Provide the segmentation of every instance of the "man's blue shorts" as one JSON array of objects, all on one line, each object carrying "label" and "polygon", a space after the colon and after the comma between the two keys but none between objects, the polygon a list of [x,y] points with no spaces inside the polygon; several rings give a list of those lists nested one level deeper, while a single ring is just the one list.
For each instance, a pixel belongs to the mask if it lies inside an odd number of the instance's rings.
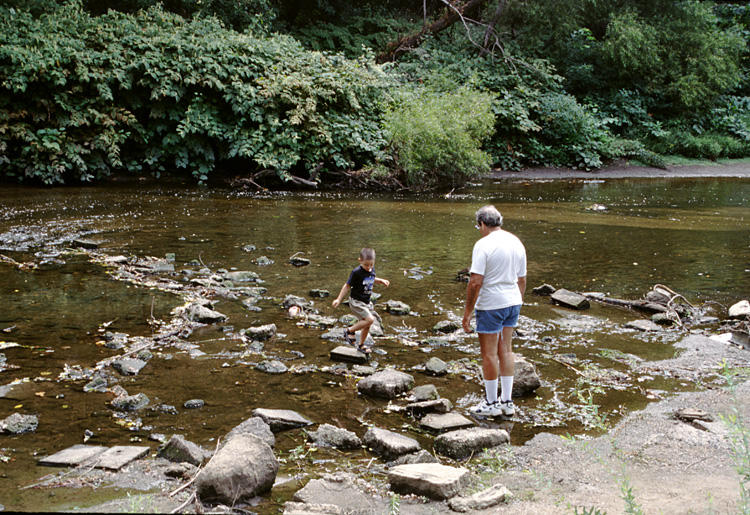
[{"label": "man's blue shorts", "polygon": [[508,307],[494,310],[476,310],[476,333],[496,334],[502,332],[503,327],[515,327],[517,326],[520,313],[521,305],[516,305]]}]

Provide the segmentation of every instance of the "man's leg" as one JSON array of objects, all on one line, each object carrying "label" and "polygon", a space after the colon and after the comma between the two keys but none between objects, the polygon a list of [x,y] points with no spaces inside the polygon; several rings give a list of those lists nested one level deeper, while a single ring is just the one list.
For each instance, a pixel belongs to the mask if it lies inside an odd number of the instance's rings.
[{"label": "man's leg", "polygon": [[501,347],[500,342],[501,334],[496,334],[478,333],[479,340],[482,359],[482,367],[485,386],[486,398],[489,403],[495,403],[498,399],[498,378],[501,371],[498,352]]},{"label": "man's leg", "polygon": [[497,344],[499,363],[498,367],[499,371],[501,387],[501,393],[500,398],[501,402],[511,401],[512,395],[514,375],[514,355],[512,351],[512,338],[514,327],[504,327]]}]

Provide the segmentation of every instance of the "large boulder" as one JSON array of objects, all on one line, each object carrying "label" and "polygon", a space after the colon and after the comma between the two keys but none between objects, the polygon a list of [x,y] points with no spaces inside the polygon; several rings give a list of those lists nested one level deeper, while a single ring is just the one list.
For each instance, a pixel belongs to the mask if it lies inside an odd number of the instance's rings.
[{"label": "large boulder", "polygon": [[261,439],[251,434],[239,434],[230,440],[220,449],[203,469],[196,482],[196,488],[199,499],[203,502],[224,504],[230,506],[246,502],[260,494],[270,491],[278,474],[279,464],[271,448]]},{"label": "large boulder", "polygon": [[371,375],[359,381],[358,386],[358,390],[361,394],[390,399],[396,398],[412,389],[414,385],[414,378],[409,374],[391,369],[387,369]]}]

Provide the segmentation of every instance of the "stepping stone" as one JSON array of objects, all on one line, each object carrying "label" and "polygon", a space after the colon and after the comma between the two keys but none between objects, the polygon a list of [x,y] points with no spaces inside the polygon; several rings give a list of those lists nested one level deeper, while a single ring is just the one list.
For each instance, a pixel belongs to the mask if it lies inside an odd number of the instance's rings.
[{"label": "stepping stone", "polygon": [[252,411],[252,417],[259,417],[267,424],[274,433],[286,430],[299,428],[312,425],[313,422],[291,410],[257,408]]},{"label": "stepping stone", "polygon": [[350,363],[359,364],[367,363],[368,357],[363,353],[357,350],[356,348],[342,345],[337,347],[331,351],[330,356],[332,360]]},{"label": "stepping stone", "polygon": [[419,426],[433,432],[440,433],[473,427],[475,425],[472,421],[461,415],[456,413],[447,413],[443,414],[429,414],[424,417]]},{"label": "stepping stone", "polygon": [[436,400],[432,400],[410,403],[405,406],[406,410],[410,412],[415,416],[420,416],[429,413],[438,413],[442,414],[447,413],[453,408],[452,403],[447,399],[438,399]]},{"label": "stepping stone", "polygon": [[564,306],[572,309],[581,310],[590,308],[590,304],[586,297],[571,291],[563,289],[559,289],[551,295],[552,303]]},{"label": "stepping stone", "polygon": [[96,446],[79,444],[58,452],[41,460],[40,463],[41,465],[75,467],[105,452],[109,448],[102,446]]},{"label": "stepping stone", "polygon": [[96,468],[101,468],[111,470],[118,470],[129,463],[146,455],[150,452],[150,448],[145,446],[115,446],[105,451],[104,453],[95,457],[96,464]]},{"label": "stepping stone", "polygon": [[132,461],[141,458],[150,452],[150,448],[145,446],[115,446],[111,448],[100,446],[78,444],[41,460],[40,465],[74,467],[84,464],[92,465],[96,468],[112,470],[118,470]]},{"label": "stepping stone", "polygon": [[399,493],[421,495],[438,500],[450,499],[458,494],[470,481],[470,472],[464,468],[457,468],[435,463],[424,464],[402,465],[394,467],[388,472],[388,480],[393,491]]}]

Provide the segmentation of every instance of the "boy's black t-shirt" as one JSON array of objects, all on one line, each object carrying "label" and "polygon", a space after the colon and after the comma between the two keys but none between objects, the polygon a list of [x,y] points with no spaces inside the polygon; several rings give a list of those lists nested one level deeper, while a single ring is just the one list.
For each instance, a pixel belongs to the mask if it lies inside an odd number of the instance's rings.
[{"label": "boy's black t-shirt", "polygon": [[351,287],[350,296],[356,300],[369,304],[371,296],[376,275],[374,269],[368,272],[360,265],[352,271],[347,282]]}]

